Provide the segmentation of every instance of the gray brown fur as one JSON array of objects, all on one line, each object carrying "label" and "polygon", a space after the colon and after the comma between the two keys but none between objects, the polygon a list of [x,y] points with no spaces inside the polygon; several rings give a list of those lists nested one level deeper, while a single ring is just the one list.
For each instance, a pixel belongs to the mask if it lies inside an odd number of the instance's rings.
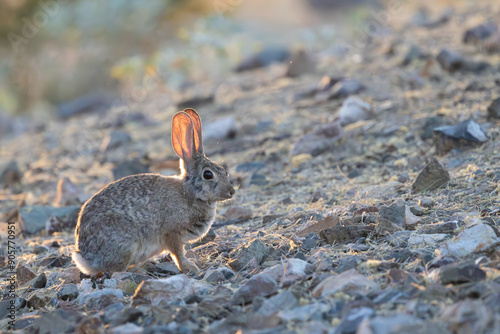
[{"label": "gray brown fur", "polygon": [[[181,176],[167,177],[157,174],[140,174],[123,178],[106,186],[85,203],[80,212],[75,232],[77,249],[72,256],[82,272],[93,275],[98,273],[124,271],[131,265],[138,264],[166,250],[171,253],[179,269],[185,272],[198,270],[197,266],[185,257],[184,244],[201,238],[207,233],[215,217],[216,202],[230,199],[235,192],[224,169],[204,156],[201,141],[201,123],[198,118],[198,129],[189,125],[189,118],[198,116],[192,109],[188,113],[182,112],[182,122],[175,127],[177,138],[173,132],[174,148],[181,159]],[[195,148],[195,141],[188,136],[195,136],[194,131],[199,131],[199,147]],[[202,173],[209,169],[213,174],[213,179],[204,179]],[[173,122],[178,117],[179,113],[174,116]]]}]

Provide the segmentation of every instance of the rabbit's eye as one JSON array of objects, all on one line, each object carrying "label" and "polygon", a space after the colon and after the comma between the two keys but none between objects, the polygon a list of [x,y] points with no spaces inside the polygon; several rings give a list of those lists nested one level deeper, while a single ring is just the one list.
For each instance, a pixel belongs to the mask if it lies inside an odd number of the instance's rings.
[{"label": "rabbit's eye", "polygon": [[205,170],[203,173],[203,178],[207,180],[209,179],[213,179],[213,175],[212,171],[208,170]]}]

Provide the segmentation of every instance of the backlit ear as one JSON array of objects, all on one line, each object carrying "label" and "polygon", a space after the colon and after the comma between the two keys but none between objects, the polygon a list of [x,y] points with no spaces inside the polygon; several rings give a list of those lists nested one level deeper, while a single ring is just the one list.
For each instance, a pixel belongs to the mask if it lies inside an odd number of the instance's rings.
[{"label": "backlit ear", "polygon": [[187,108],[189,109],[184,109],[183,113],[184,112],[190,116],[193,122],[194,128],[194,138],[195,150],[197,154],[199,154],[203,155],[204,153],[202,137],[202,125],[201,120],[197,112],[193,109]]},{"label": "backlit ear", "polygon": [[194,140],[194,127],[193,122],[189,115],[183,112],[179,112],[173,116],[172,123],[172,143],[174,150],[181,159],[183,159],[186,164],[189,164],[190,160],[192,159],[195,152]]}]

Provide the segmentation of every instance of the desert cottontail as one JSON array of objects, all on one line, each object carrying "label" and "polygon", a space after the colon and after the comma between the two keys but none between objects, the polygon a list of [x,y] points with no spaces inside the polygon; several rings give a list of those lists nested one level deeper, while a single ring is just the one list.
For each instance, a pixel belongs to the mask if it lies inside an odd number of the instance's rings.
[{"label": "desert cottontail", "polygon": [[109,184],[97,193],[84,204],[79,215],[75,233],[77,250],[73,254],[73,259],[82,272],[91,275],[107,272],[125,271],[131,265],[138,264],[166,250],[170,252],[178,268],[183,272],[198,271],[198,267],[185,257],[184,244],[201,238],[207,233],[215,217],[216,202],[231,199],[235,191],[228,179],[228,175],[224,169],[207,158],[203,151],[201,120],[194,109],[187,109],[172,116],[172,142],[174,150],[180,158],[181,175],[168,177],[157,174],[139,174],[126,177]]}]

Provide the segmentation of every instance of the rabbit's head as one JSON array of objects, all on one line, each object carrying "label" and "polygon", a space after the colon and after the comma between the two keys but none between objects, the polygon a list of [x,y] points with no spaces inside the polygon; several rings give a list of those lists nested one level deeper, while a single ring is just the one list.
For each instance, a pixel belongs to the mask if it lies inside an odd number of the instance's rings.
[{"label": "rabbit's head", "polygon": [[172,143],[174,150],[181,159],[180,165],[181,175],[184,179],[188,189],[197,199],[208,202],[223,201],[232,198],[235,191],[229,181],[227,172],[217,164],[209,159],[204,155],[202,137],[202,125],[199,116],[194,109],[187,109],[174,115],[172,122]]}]

